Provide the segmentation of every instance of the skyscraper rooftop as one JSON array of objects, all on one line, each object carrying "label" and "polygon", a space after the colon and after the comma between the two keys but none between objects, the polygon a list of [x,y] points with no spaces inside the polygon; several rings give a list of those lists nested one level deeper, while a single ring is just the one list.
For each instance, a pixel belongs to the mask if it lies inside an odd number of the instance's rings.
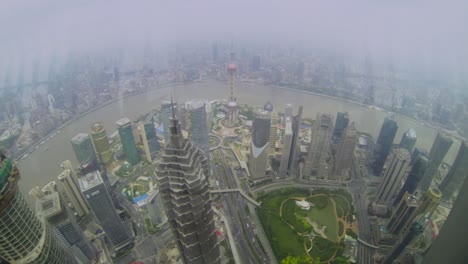
[{"label": "skyscraper rooftop", "polygon": [[102,178],[98,176],[98,171],[94,171],[83,176],[80,181],[81,190],[84,191],[92,188],[102,183],[104,183],[103,182]]},{"label": "skyscraper rooftop", "polygon": [[117,119],[116,124],[119,126],[125,126],[130,124],[131,120],[128,118],[122,118],[118,120]]}]

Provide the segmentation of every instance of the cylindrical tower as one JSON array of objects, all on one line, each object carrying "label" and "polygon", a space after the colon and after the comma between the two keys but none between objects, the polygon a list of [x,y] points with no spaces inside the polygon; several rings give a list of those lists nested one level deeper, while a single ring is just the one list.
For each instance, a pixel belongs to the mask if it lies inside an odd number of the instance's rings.
[{"label": "cylindrical tower", "polygon": [[101,123],[96,123],[92,125],[91,130],[91,135],[93,142],[95,148],[100,160],[103,164],[106,167],[112,163],[113,158],[106,131]]},{"label": "cylindrical tower", "polygon": [[423,214],[424,217],[427,218],[431,217],[434,212],[437,208],[440,202],[442,195],[442,193],[438,188],[434,187],[430,187],[428,191],[422,195],[420,202],[421,204],[418,210],[418,214]]},{"label": "cylindrical tower", "polygon": [[135,165],[139,163],[140,159],[135,142],[135,140],[130,119],[126,118],[122,118],[116,122],[118,128],[118,132],[120,137],[123,149],[126,156],[126,159],[131,163],[129,164]]},{"label": "cylindrical tower", "polygon": [[9,262],[14,263],[49,263],[53,264],[68,263],[76,263],[75,258],[61,246],[49,229],[44,220],[37,217],[33,211],[29,208],[18,188],[18,183],[20,176],[16,166],[2,153],[0,153],[0,257]]}]

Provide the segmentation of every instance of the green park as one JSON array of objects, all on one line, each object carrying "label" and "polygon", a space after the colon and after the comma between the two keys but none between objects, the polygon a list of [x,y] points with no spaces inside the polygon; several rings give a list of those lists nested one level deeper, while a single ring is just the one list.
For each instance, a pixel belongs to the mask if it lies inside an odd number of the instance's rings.
[{"label": "green park", "polygon": [[257,210],[264,229],[279,263],[285,264],[294,263],[330,263],[349,263],[342,255],[344,248],[343,240],[346,234],[355,236],[356,226],[353,220],[354,209],[352,203],[352,199],[349,193],[343,189],[333,190],[319,189],[315,190],[309,189],[287,188],[261,195],[258,199],[263,204]]}]

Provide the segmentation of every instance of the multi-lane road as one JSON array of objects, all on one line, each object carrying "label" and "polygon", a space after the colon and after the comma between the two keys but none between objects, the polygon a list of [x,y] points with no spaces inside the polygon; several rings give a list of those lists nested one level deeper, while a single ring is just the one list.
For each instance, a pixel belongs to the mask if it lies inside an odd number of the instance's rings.
[{"label": "multi-lane road", "polygon": [[[358,235],[360,239],[370,244],[373,244],[369,218],[368,211],[368,202],[366,196],[367,189],[365,181],[354,179],[348,184],[348,189],[353,197],[354,203],[355,212],[358,223],[359,229],[359,233]],[[375,250],[366,246],[361,243],[358,243],[358,263],[367,264],[373,263],[372,256]]]},{"label": "multi-lane road", "polygon": [[[224,215],[230,220],[229,224],[237,246],[239,250],[239,254],[242,260],[242,263],[271,263],[257,240],[255,233],[254,226],[255,226],[250,216],[246,213],[247,203],[245,200],[238,192],[234,193],[228,193],[222,194],[222,202]],[[213,157],[221,157],[214,160],[214,173],[220,189],[236,189],[241,187],[237,184],[235,172],[232,169],[232,162],[236,160],[230,156],[231,154],[223,150],[217,150],[215,151],[220,154]]]}]

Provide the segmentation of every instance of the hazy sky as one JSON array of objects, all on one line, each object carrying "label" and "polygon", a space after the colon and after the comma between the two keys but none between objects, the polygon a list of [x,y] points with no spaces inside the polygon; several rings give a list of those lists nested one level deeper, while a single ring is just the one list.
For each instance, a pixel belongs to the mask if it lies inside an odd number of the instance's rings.
[{"label": "hazy sky", "polygon": [[309,0],[296,1],[238,0],[187,1],[89,0],[42,0],[38,1],[24,0],[2,0],[0,4],[0,59],[7,60],[16,59],[19,53],[22,57],[47,56],[53,51],[88,50],[100,50],[111,47],[127,46],[141,48],[149,38],[154,46],[181,41],[216,41],[224,39],[263,41],[267,43],[299,43],[303,46],[310,45],[348,52],[370,50],[373,54],[391,56],[397,62],[401,60],[416,61],[430,66],[440,64],[463,67],[468,55],[468,1],[371,0],[367,1]]}]

